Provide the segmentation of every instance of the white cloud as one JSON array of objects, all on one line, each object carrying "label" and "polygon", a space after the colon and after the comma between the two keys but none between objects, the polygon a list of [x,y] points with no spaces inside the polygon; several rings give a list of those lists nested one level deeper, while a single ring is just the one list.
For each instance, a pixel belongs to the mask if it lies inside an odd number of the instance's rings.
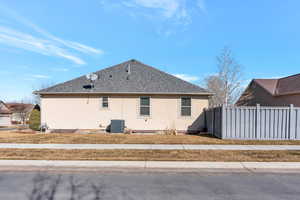
[{"label": "white cloud", "polygon": [[53,68],[52,71],[61,72],[66,72],[70,70],[67,68]]},{"label": "white cloud", "polygon": [[84,53],[91,53],[98,54],[102,54],[105,52],[102,50],[100,50],[86,45],[76,42],[69,41],[67,42],[69,47],[75,49]]},{"label": "white cloud", "polygon": [[139,6],[145,7],[146,8],[159,9],[162,11],[162,15],[167,18],[169,18],[173,17],[178,14],[179,14],[178,11],[180,7],[180,0],[133,0],[132,3],[134,3]]},{"label": "white cloud", "polygon": [[78,52],[86,54],[103,54],[103,51],[77,42],[65,40],[55,36],[36,25],[32,23],[26,19],[20,16],[12,10],[5,8],[1,5],[0,10],[4,13],[18,22],[30,28],[34,31],[43,37],[38,37],[6,26],[0,25],[0,43],[22,49],[49,56],[55,56],[63,58],[71,61],[77,64],[81,65],[86,64],[85,61],[75,54],[75,52],[79,53]]},{"label": "white cloud", "polygon": [[103,54],[104,52],[105,51],[101,50],[82,44],[77,42],[72,41],[64,40],[53,35],[46,31],[34,24],[24,19],[25,18],[18,17],[23,23],[32,28],[37,32],[41,34],[47,38],[60,44],[72,49],[79,51],[83,53],[90,54]]},{"label": "white cloud", "polygon": [[81,59],[80,58],[73,55],[67,50],[54,44],[52,41],[40,38],[35,37],[31,35],[11,29],[6,27],[0,26],[0,43],[19,48],[37,53],[44,55],[61,57],[72,61],[77,64],[85,64],[85,62]]},{"label": "white cloud", "polygon": [[191,82],[196,81],[200,79],[199,77],[186,74],[174,74],[174,76],[175,76],[186,81]]},{"label": "white cloud", "polygon": [[36,74],[32,74],[31,76],[32,78],[43,79],[47,79],[52,78],[50,76],[46,75]]},{"label": "white cloud", "polygon": [[37,79],[33,78],[24,78],[23,80],[29,81],[33,81]]},{"label": "white cloud", "polygon": [[121,0],[117,3],[113,2],[109,0],[101,0],[101,5],[104,7],[108,7],[111,9],[122,9],[122,12],[126,12],[132,16],[143,16],[149,19],[160,19],[164,21],[172,22],[175,24],[186,25],[191,23],[191,16],[193,11],[196,10],[199,12],[206,12],[206,8],[205,5],[204,0],[197,0],[193,1],[185,0]]}]

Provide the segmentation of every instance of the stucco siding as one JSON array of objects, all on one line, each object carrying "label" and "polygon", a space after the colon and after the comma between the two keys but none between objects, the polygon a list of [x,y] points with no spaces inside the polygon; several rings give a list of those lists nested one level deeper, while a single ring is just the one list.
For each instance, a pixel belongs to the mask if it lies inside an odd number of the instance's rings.
[{"label": "stucco siding", "polygon": [[[139,113],[140,96],[134,95],[112,95],[108,96],[109,108],[102,108],[101,95],[88,96],[70,95],[71,96],[44,95],[41,99],[41,119],[42,123],[46,123],[50,129],[92,129],[105,128],[110,124],[110,120],[115,119],[124,119],[126,127],[135,130],[155,130],[174,129],[186,131],[189,130],[194,131],[203,129],[204,125],[204,118],[203,109],[208,107],[208,96],[191,96],[192,110],[191,116],[187,117],[182,117],[180,113],[180,106],[181,100],[180,96],[174,95],[168,95],[164,96],[160,95],[150,95],[150,115],[151,116],[147,117],[140,116]],[[140,95],[143,96],[149,96],[149,95]]]}]

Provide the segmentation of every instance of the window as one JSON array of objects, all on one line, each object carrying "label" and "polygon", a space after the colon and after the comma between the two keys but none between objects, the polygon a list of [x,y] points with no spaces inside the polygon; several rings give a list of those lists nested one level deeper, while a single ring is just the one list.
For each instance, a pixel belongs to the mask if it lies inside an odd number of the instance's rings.
[{"label": "window", "polygon": [[102,108],[108,108],[108,97],[102,97]]},{"label": "window", "polygon": [[140,115],[143,116],[149,116],[150,114],[150,97],[140,97]]},{"label": "window", "polygon": [[181,116],[191,116],[191,98],[189,97],[182,97],[181,100]]}]

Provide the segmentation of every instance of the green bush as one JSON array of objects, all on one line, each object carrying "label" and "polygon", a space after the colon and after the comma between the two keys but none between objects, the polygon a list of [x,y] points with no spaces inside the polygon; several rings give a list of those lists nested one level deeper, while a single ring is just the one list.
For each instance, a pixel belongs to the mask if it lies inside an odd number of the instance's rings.
[{"label": "green bush", "polygon": [[30,115],[29,122],[29,128],[33,130],[39,131],[40,129],[40,111],[36,109],[32,110],[32,111]]}]

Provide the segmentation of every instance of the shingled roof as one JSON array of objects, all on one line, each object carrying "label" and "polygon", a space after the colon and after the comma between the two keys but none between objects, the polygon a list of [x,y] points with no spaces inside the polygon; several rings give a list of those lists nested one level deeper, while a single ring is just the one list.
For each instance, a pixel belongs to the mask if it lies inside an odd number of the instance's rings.
[{"label": "shingled roof", "polygon": [[271,94],[274,96],[286,95],[291,94],[296,94],[300,93],[300,74],[296,74],[294,75],[277,79],[256,79],[252,80],[254,81],[265,89]]},{"label": "shingled roof", "polygon": [[113,93],[132,94],[193,94],[210,95],[210,93],[204,89],[196,85],[190,83],[152,67],[135,60],[129,60],[129,61],[95,72],[98,76],[98,78],[94,83],[94,88],[88,87],[90,84],[85,75],[75,79],[35,92],[35,94],[68,94],[91,93],[106,93],[113,94]]}]

